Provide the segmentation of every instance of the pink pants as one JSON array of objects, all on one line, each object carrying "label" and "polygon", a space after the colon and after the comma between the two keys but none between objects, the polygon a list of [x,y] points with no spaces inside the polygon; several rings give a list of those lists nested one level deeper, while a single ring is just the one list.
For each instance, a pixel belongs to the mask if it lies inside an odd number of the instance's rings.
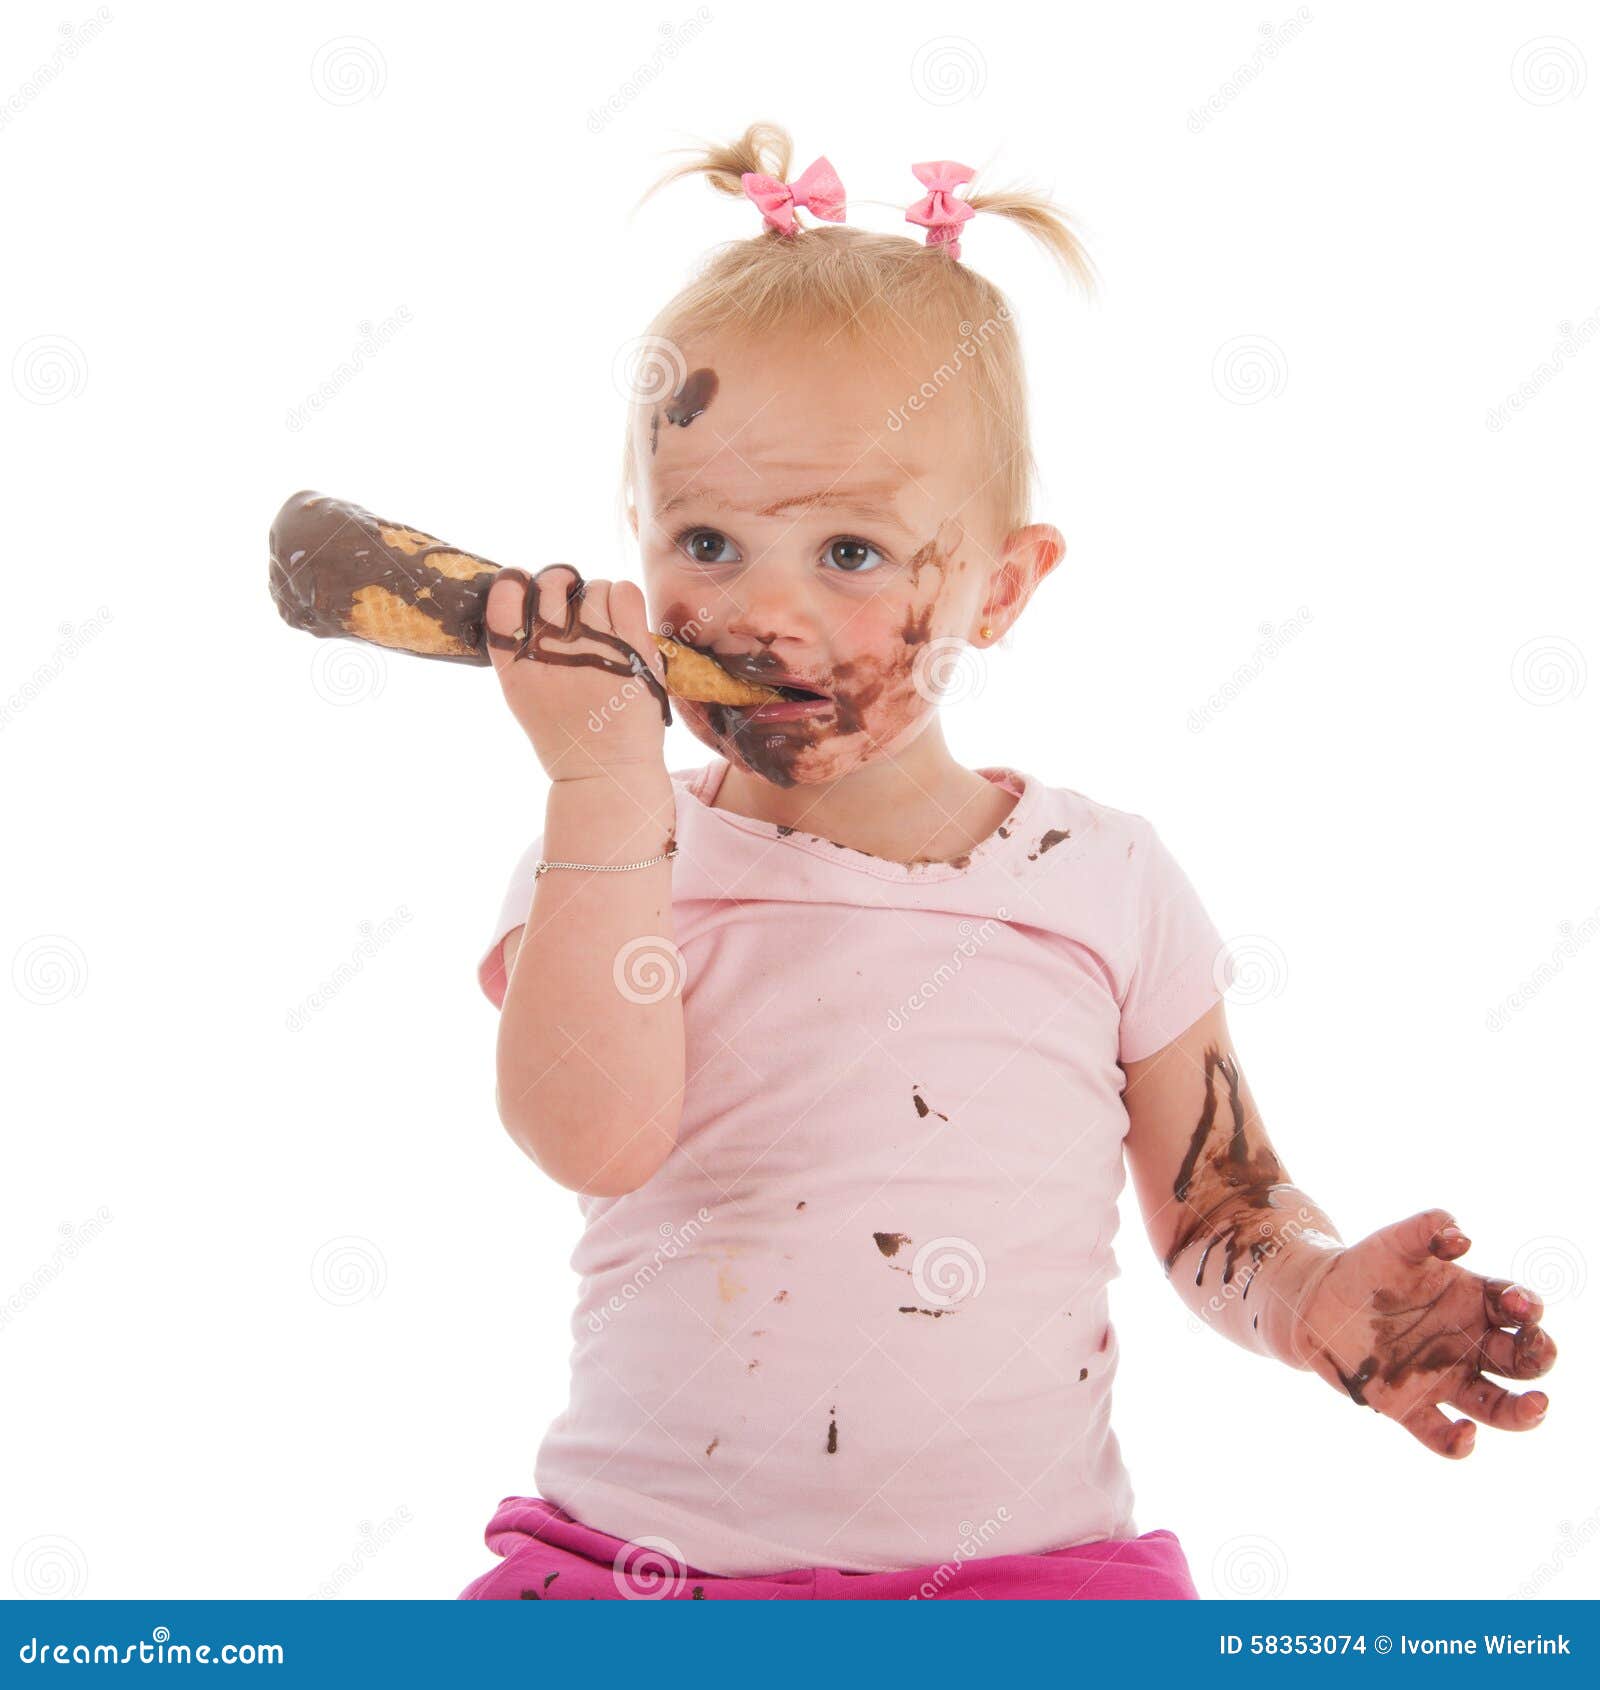
[{"label": "pink pants", "polygon": [[505,1497],[485,1533],[485,1542],[503,1560],[463,1589],[461,1599],[877,1599],[1198,1599],[1180,1542],[1172,1532],[1161,1528],[1131,1539],[1101,1541],[1043,1553],[973,1558],[891,1572],[856,1573],[818,1567],[751,1576],[708,1575],[674,1562],[646,1542],[633,1543],[590,1528],[542,1498]]}]

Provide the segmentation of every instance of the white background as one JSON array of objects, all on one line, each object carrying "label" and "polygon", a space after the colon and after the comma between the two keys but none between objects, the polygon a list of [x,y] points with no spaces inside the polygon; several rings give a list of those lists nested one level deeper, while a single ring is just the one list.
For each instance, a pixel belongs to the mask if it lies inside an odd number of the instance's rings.
[{"label": "white background", "polygon": [[[1107,284],[1099,306],[1077,304],[1021,231],[979,218],[963,253],[1012,296],[1031,363],[1041,503],[1071,548],[946,730],[967,765],[1006,762],[1151,818],[1250,967],[1231,995],[1239,1055],[1285,1163],[1353,1238],[1429,1204],[1450,1205],[1476,1242],[1465,1263],[1542,1289],[1559,1344],[1548,1424],[1524,1438],[1481,1428],[1475,1455],[1452,1465],[1324,1387],[1191,1329],[1124,1197],[1116,1414],[1141,1526],[1177,1530],[1204,1596],[1580,1596],[1600,1585],[1600,1489],[1592,1437],[1597,984],[1595,463],[1600,382],[1600,23],[1577,4],[1269,6],[741,6],[279,5],[243,18],[200,5],[22,3],[0,16],[0,395],[6,530],[0,726],[9,814],[3,921],[6,1163],[0,1186],[0,1353],[9,1421],[0,1556],[18,1595],[450,1597],[491,1562],[480,1533],[500,1496],[533,1490],[533,1450],[564,1395],[576,1203],[515,1151],[493,1110],[494,1015],[472,973],[514,860],[543,822],[544,777],[488,673],[312,640],[283,626],[266,595],[266,527],[294,489],[329,490],[504,562],[639,577],[614,504],[622,414],[613,361],[710,244],[756,233],[754,209],[684,181],[627,218],[669,147],[769,118],[836,163],[853,200],[916,198],[910,161],[948,156],[1050,188],[1078,216]],[[356,956],[362,966],[296,1030],[288,1016]],[[711,754],[677,724],[668,766],[699,767]],[[898,211],[861,206],[850,221],[903,230]]]}]

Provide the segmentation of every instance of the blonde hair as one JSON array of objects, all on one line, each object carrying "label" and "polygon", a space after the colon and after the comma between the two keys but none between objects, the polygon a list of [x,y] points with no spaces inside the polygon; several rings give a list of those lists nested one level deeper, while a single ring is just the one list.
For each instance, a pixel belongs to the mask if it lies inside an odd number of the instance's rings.
[{"label": "blonde hair", "polygon": [[[970,265],[918,236],[883,233],[823,222],[786,234],[763,224],[759,232],[712,249],[694,279],[657,312],[639,345],[662,361],[635,387],[638,401],[647,405],[664,394],[643,392],[649,382],[667,380],[681,343],[727,331],[742,335],[790,328],[843,332],[864,343],[904,342],[909,331],[944,359],[920,386],[938,389],[960,371],[968,378],[968,398],[990,477],[981,494],[1007,533],[1028,523],[1036,467],[1029,433],[1025,371],[1013,311],[1003,293]],[[646,190],[638,204],[679,178],[700,175],[719,193],[743,197],[742,174],[752,171],[788,181],[794,147],[785,129],[757,122],[730,144],[702,143]],[[1045,196],[1026,188],[968,189],[967,204],[1017,223],[1048,250],[1073,284],[1092,297],[1096,285],[1093,265],[1069,221]],[[621,488],[625,503],[634,484],[631,406]],[[961,231],[969,242],[978,222],[968,221]],[[908,408],[920,408],[918,395],[908,395]]]}]

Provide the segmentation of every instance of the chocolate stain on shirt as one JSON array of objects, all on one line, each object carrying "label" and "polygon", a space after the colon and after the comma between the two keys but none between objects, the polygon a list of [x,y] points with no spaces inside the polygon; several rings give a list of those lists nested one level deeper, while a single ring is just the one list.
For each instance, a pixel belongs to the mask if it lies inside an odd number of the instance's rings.
[{"label": "chocolate stain on shirt", "polygon": [[720,1442],[720,1436],[714,1436],[706,1448],[705,1452],[708,1458],[714,1451]]},{"label": "chocolate stain on shirt", "polygon": [[1029,853],[1028,860],[1035,860],[1057,844],[1071,837],[1070,829],[1053,829],[1046,832],[1041,838],[1035,851]]},{"label": "chocolate stain on shirt", "polygon": [[886,1257],[893,1257],[903,1245],[914,1241],[906,1234],[875,1231],[872,1236],[881,1253]]},{"label": "chocolate stain on shirt", "polygon": [[[930,1112],[930,1105],[922,1098],[914,1083],[913,1090],[913,1101],[919,1117],[926,1118]],[[942,1112],[933,1109],[932,1113],[937,1114],[941,1120],[948,1121],[949,1117]]]},{"label": "chocolate stain on shirt", "polygon": [[828,1427],[826,1446],[827,1453],[836,1453],[838,1448],[838,1431],[836,1419],[836,1407],[830,1407],[830,1419]]},{"label": "chocolate stain on shirt", "polygon": [[936,1310],[924,1308],[917,1306],[903,1306],[899,1307],[898,1312],[913,1314],[921,1314],[937,1318],[945,1314],[952,1314],[958,1311],[951,1309],[944,1309]]}]

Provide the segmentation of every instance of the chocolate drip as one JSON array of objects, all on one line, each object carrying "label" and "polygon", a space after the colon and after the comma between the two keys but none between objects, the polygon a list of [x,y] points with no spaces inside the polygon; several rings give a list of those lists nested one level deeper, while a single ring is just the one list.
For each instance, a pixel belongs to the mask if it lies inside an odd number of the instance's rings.
[{"label": "chocolate drip", "polygon": [[[671,725],[672,718],[667,692],[635,649],[615,634],[594,628],[580,621],[579,610],[588,583],[569,565],[553,564],[531,577],[519,568],[506,568],[503,575],[523,582],[524,594],[522,617],[517,633],[505,637],[489,630],[486,643],[497,650],[512,650],[514,662],[530,655],[533,660],[563,666],[587,666],[643,680],[661,706],[664,725]],[[542,617],[539,608],[538,579],[553,569],[568,569],[574,576],[565,593],[563,618],[559,623]],[[615,663],[593,653],[553,651],[546,642],[551,639],[573,641],[584,637],[614,648],[625,660]]]},{"label": "chocolate drip", "polygon": [[[1256,1217],[1283,1207],[1277,1193],[1295,1189],[1287,1183],[1287,1174],[1269,1148],[1254,1151],[1247,1138],[1239,1072],[1233,1059],[1212,1046],[1205,1053],[1206,1100],[1172,1190],[1175,1199],[1193,1209],[1206,1204],[1179,1232],[1163,1262],[1169,1275],[1178,1258],[1202,1235],[1207,1238],[1196,1269],[1195,1284],[1201,1285],[1210,1253],[1219,1242],[1224,1245],[1223,1283],[1231,1282],[1241,1254],[1249,1256],[1251,1281],[1272,1249],[1273,1227]],[[1220,1071],[1228,1086],[1231,1129],[1213,1151],[1211,1141],[1219,1110],[1215,1078]],[[1209,1175],[1211,1187],[1205,1194],[1191,1195],[1202,1175]],[[1247,1221],[1251,1222],[1248,1242],[1243,1236]]]}]

